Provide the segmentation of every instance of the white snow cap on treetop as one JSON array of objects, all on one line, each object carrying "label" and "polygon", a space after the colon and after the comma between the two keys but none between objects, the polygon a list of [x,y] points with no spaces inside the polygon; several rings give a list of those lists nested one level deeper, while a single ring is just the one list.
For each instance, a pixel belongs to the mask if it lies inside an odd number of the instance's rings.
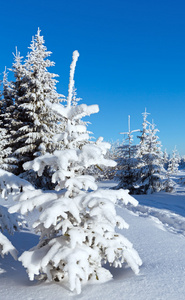
[{"label": "white snow cap on treetop", "polygon": [[68,96],[67,98],[68,106],[72,105],[71,104],[72,97],[74,85],[74,76],[76,64],[77,61],[79,56],[79,53],[76,49],[73,53],[72,62],[70,66],[70,77],[69,81]]}]

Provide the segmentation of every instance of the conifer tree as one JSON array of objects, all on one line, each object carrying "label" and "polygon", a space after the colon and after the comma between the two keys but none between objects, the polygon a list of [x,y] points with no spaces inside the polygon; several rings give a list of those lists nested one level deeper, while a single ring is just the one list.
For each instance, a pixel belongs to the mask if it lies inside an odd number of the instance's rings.
[{"label": "conifer tree", "polygon": [[172,152],[172,156],[170,160],[169,159],[168,169],[168,173],[171,174],[176,174],[178,173],[179,163],[179,155],[177,151],[176,146],[175,146],[174,150]]},{"label": "conifer tree", "polygon": [[13,70],[15,76],[14,89],[14,95],[15,107],[13,117],[13,121],[9,129],[11,131],[12,139],[10,145],[12,149],[12,157],[15,161],[17,166],[16,174],[22,173],[23,169],[22,165],[27,161],[34,159],[34,157],[38,156],[47,152],[52,152],[58,147],[59,143],[56,144],[53,140],[53,135],[61,129],[61,122],[59,125],[59,120],[46,104],[46,101],[49,99],[51,103],[59,103],[60,97],[56,90],[56,75],[48,72],[48,68],[55,64],[47,58],[51,55],[44,44],[43,36],[40,35],[40,29],[33,39],[29,48],[30,50],[23,65],[22,62],[22,58],[18,52],[16,52],[15,59],[12,70]]},{"label": "conifer tree", "polygon": [[147,120],[148,115],[149,115],[151,114],[146,111],[146,109],[145,107],[145,111],[143,114],[142,112],[143,120],[141,134],[142,135],[137,137],[141,140],[140,141],[137,153],[137,157],[142,157],[143,153],[145,153],[147,146],[148,127],[149,123],[150,124]]},{"label": "conifer tree", "polygon": [[116,160],[118,164],[118,170],[116,174],[116,178],[119,182],[117,187],[116,188],[116,189],[123,188],[129,189],[130,193],[133,194],[136,188],[135,186],[139,176],[139,171],[138,166],[139,160],[136,156],[137,150],[137,146],[133,144],[133,133],[141,130],[137,129],[139,130],[131,130],[130,127],[130,116],[128,116],[128,132],[126,132],[120,133],[128,136],[125,140],[125,142],[123,145],[119,147],[120,151],[120,155],[118,159]]},{"label": "conifer tree", "polygon": [[143,129],[137,157],[141,159],[140,168],[140,178],[138,181],[138,193],[151,193],[160,191],[163,187],[162,186],[161,174],[163,170],[162,157],[161,147],[161,143],[158,136],[156,135],[159,130],[156,127],[154,123],[149,123],[146,119],[148,114],[145,109],[145,111],[143,114]]},{"label": "conifer tree", "polygon": [[33,280],[35,275],[39,275],[41,280],[44,278],[51,281],[55,281],[68,282],[70,289],[75,290],[80,293],[82,284],[90,280],[94,280],[99,282],[108,280],[113,276],[102,265],[108,262],[116,267],[120,266],[125,262],[132,268],[135,273],[138,273],[141,260],[129,241],[125,237],[120,234],[115,232],[115,227],[124,228],[128,228],[128,224],[120,217],[116,215],[115,205],[118,200],[122,200],[125,204],[129,202],[137,206],[137,201],[130,196],[127,191],[121,190],[115,191],[98,189],[94,177],[84,174],[83,170],[92,165],[99,165],[114,166],[115,162],[105,159],[104,156],[109,147],[109,143],[104,143],[100,137],[96,143],[86,143],[88,135],[87,129],[81,125],[73,126],[74,122],[88,115],[98,112],[98,106],[94,105],[88,106],[84,104],[73,106],[71,103],[71,94],[74,84],[74,70],[79,53],[76,50],[73,54],[73,61],[71,67],[69,89],[69,93],[65,107],[60,104],[49,104],[49,107],[66,119],[65,131],[63,134],[65,149],[56,151],[52,154],[46,154],[37,158],[33,162],[28,162],[23,166],[27,169],[33,168],[41,177],[46,164],[53,167],[54,171],[52,180],[57,183],[56,188],[58,192],[43,193],[40,189],[27,193],[23,193],[19,198],[20,202],[11,209],[12,212],[18,211],[24,214],[36,208],[41,212],[39,218],[33,225],[36,231],[40,233],[41,235],[39,244],[34,248],[24,252],[19,259],[27,269],[30,280]]}]

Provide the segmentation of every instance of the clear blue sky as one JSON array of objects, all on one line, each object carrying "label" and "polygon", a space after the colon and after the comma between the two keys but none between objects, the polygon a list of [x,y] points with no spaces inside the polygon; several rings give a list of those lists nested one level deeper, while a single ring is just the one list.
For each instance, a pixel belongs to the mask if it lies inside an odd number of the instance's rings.
[{"label": "clear blue sky", "polygon": [[73,51],[78,50],[80,55],[75,74],[75,83],[77,90],[77,95],[82,98],[82,102],[88,104],[99,104],[100,112],[89,119],[92,124],[89,128],[94,132],[95,137],[103,136],[105,140],[115,140],[123,138],[119,133],[127,130],[127,115],[131,115],[131,129],[141,128],[142,120],[142,113],[146,107],[151,114],[149,121],[153,119],[160,131],[159,135],[164,148],[169,152],[176,146],[181,154],[185,154],[185,0],[116,0],[112,1],[98,0],[31,0],[8,0],[1,1],[0,12],[1,34],[0,63],[0,72],[4,71],[4,66],[11,67],[13,60],[12,54],[17,46],[21,54],[25,57],[33,35],[37,33],[37,28],[40,27],[44,36],[48,50],[53,52],[51,59],[57,64],[51,71],[60,74],[58,88],[59,92],[67,95],[69,68]]}]

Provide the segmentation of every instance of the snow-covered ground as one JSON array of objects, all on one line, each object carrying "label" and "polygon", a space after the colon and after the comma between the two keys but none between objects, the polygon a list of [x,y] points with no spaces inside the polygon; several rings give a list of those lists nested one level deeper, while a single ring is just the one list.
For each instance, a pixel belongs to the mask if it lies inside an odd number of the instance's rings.
[{"label": "snow-covered ground", "polygon": [[[139,275],[135,275],[129,268],[111,269],[113,276],[112,280],[103,284],[89,285],[84,286],[80,295],[70,292],[65,286],[60,283],[46,283],[30,282],[25,271],[20,262],[16,261],[9,255],[4,258],[0,258],[0,299],[7,300],[38,300],[42,299],[53,300],[63,299],[96,300],[102,299],[155,300],[179,300],[184,299],[185,291],[185,187],[177,184],[175,192],[171,194],[161,192],[156,194],[135,196],[139,203],[138,207],[132,208],[131,206],[125,207],[120,206],[117,208],[118,212],[130,226],[128,230],[123,230],[123,234],[131,241],[142,259],[143,265],[141,266]],[[20,254],[26,250],[37,244],[38,238],[29,228],[10,237],[11,242],[16,246]],[[100,183],[101,187],[108,188],[115,185],[111,182]],[[174,178],[177,182],[180,177],[185,177],[185,172],[181,172]],[[37,214],[28,216],[28,224],[31,224],[36,215]],[[8,206],[12,203],[4,202]]]}]

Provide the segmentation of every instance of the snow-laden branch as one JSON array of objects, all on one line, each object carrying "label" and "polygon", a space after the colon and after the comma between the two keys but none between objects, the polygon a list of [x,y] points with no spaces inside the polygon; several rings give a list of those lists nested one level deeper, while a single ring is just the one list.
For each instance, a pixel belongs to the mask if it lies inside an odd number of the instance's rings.
[{"label": "snow-laden branch", "polygon": [[[89,193],[79,193],[76,197],[70,198],[56,193],[52,200],[51,193],[44,193],[40,190],[40,199],[38,192],[37,198],[29,196],[31,200],[19,202],[11,211],[28,212],[34,208],[41,210],[40,218],[34,223],[34,228],[42,233],[41,237],[49,239],[41,240],[40,244],[33,250],[24,252],[19,259],[27,269],[30,280],[33,280],[35,275],[44,273],[48,280],[60,280],[68,278],[71,291],[76,289],[77,293],[81,293],[81,283],[85,283],[90,280],[106,281],[112,277],[111,273],[102,266],[102,261],[111,263],[116,267],[121,266],[125,261],[137,275],[139,271],[138,265],[141,265],[141,260],[130,242],[120,234],[115,233],[115,227],[122,228],[128,228],[128,224],[119,216],[116,215],[115,204],[118,199],[125,204],[130,203],[136,207],[137,201],[130,196],[127,191],[121,190],[116,191],[100,189]],[[51,238],[56,231],[64,233]],[[45,201],[42,201],[44,196]]]},{"label": "snow-laden branch", "polygon": [[0,183],[1,197],[3,198],[7,198],[9,194],[16,194],[22,192],[23,190],[30,189],[34,189],[32,185],[27,181],[18,177],[11,173],[0,169]]},{"label": "snow-laden branch", "polygon": [[0,232],[0,254],[2,257],[6,254],[10,253],[15,260],[17,260],[17,253],[18,253],[14,246],[12,244],[7,238],[7,237]]},{"label": "snow-laden branch", "polygon": [[94,164],[116,166],[115,162],[104,159],[104,154],[109,145],[100,138],[97,143],[84,145],[81,149],[68,149],[60,151],[55,151],[54,155],[45,155],[25,164],[26,169],[32,168],[41,175],[45,166],[49,165],[56,169],[51,180],[58,183],[56,188],[60,193],[52,192],[48,193],[40,190],[25,192],[19,196],[19,202],[9,210],[12,212],[19,212],[25,214],[36,209],[41,212],[39,218],[33,225],[36,231],[41,233],[41,239],[39,244],[32,250],[24,252],[19,259],[27,269],[30,279],[33,280],[35,275],[45,276],[48,280],[62,280],[68,277],[69,286],[72,291],[76,289],[77,293],[81,293],[81,284],[91,280],[106,281],[112,277],[111,273],[102,266],[102,262],[112,264],[116,267],[121,267],[124,262],[128,264],[137,275],[139,268],[142,262],[138,254],[133,248],[132,244],[123,236],[115,232],[115,227],[127,229],[129,226],[121,217],[116,214],[115,204],[120,200],[126,205],[130,203],[135,206],[139,203],[129,195],[128,190],[108,190],[98,189],[94,177],[87,175],[78,175],[79,170]]},{"label": "snow-laden branch", "polygon": [[70,107],[66,106],[66,107],[61,104],[53,104],[47,100],[46,102],[47,106],[51,108],[55,113],[67,119],[71,120],[75,119],[76,120],[83,118],[81,117],[90,116],[91,114],[98,113],[99,111],[99,106],[97,105],[89,105],[83,104],[76,106],[72,106]]}]

